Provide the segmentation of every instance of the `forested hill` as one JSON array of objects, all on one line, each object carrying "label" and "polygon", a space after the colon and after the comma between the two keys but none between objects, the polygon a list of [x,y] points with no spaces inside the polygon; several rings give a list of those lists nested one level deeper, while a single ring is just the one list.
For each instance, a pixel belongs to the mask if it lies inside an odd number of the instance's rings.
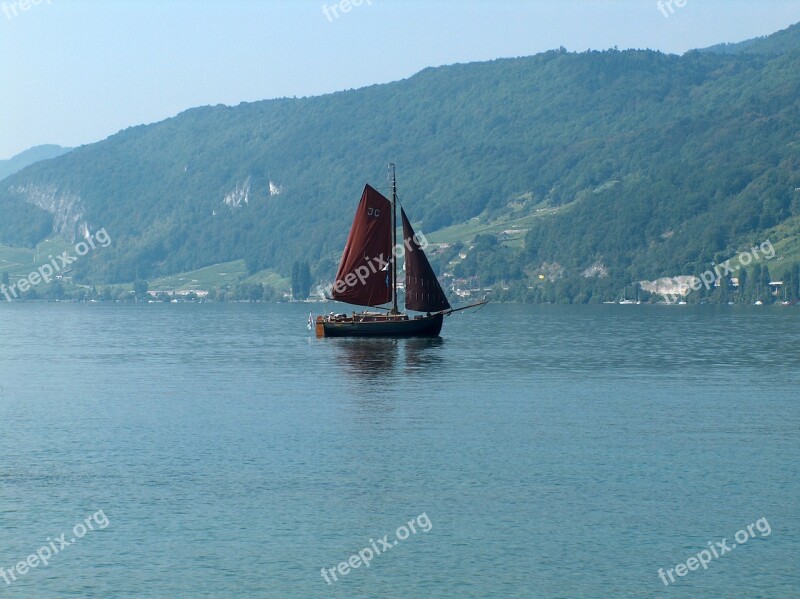
[{"label": "forested hill", "polygon": [[[406,80],[323,96],[191,109],[161,123],[127,129],[106,140],[29,167],[0,183],[0,242],[29,246],[54,233],[72,240],[84,226],[107,229],[114,245],[75,264],[80,275],[95,282],[120,282],[172,273],[244,257],[250,272],[269,267],[287,275],[296,261],[310,261],[315,277],[331,280],[364,182],[386,188],[386,162],[397,163],[400,197],[411,217],[427,235],[446,228],[440,238],[466,243],[455,248],[468,255],[456,268],[456,277],[478,276],[484,284],[506,283],[525,285],[543,273],[580,287],[581,300],[598,299],[621,282],[703,271],[716,256],[726,255],[782,226],[783,235],[796,235],[800,204],[800,58],[798,26],[752,43],[746,53],[690,52],[680,57],[647,50],[571,53],[561,49],[530,57],[427,69]],[[440,269],[454,256],[438,257]],[[483,228],[491,234],[474,237]]]}]

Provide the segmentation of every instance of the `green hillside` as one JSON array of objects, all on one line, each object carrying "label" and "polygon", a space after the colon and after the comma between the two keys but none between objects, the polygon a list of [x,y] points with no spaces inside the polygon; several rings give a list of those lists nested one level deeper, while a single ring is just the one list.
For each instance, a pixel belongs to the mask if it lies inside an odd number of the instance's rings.
[{"label": "green hillside", "polygon": [[[530,57],[427,69],[407,80],[322,96],[193,109],[160,123],[127,129],[106,140],[31,166],[0,184],[0,243],[30,246],[50,236],[74,241],[82,230],[106,228],[114,245],[75,264],[76,280],[119,284],[139,278],[152,280],[243,259],[249,275],[269,269],[288,279],[293,264],[307,260],[317,281],[331,281],[364,182],[386,189],[386,162],[397,162],[400,198],[416,225],[439,246],[432,260],[440,271],[487,286],[508,288],[508,298],[536,301],[600,301],[618,296],[623,286],[639,280],[704,272],[712,262],[777,234],[784,247],[795,247],[800,209],[800,27],[749,43],[746,52],[691,52],[679,57],[646,50],[570,53],[562,49]],[[540,274],[552,285],[543,290]]]}]

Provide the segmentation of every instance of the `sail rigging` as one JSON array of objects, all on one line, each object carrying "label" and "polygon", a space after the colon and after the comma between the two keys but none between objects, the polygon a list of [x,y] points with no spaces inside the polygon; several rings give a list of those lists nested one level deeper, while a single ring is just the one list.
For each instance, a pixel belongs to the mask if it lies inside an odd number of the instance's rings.
[{"label": "sail rigging", "polygon": [[406,309],[424,312],[435,312],[452,309],[423,250],[418,242],[414,231],[402,207],[401,212],[405,252],[405,301]]}]

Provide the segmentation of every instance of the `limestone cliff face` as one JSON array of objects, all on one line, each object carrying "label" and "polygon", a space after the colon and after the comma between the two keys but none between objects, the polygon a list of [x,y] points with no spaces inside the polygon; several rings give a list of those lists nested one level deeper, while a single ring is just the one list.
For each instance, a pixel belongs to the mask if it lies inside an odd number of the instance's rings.
[{"label": "limestone cliff face", "polygon": [[[247,177],[244,181],[236,184],[234,189],[226,194],[223,199],[223,203],[232,210],[241,208],[249,204],[252,197],[251,177]],[[284,187],[270,180],[268,180],[268,187],[269,197],[280,196],[284,191]]]},{"label": "limestone cliff face", "polygon": [[250,184],[250,176],[244,182],[236,185],[235,189],[227,194],[223,199],[223,203],[228,206],[233,210],[241,207],[249,203],[251,187]]},{"label": "limestone cliff face", "polygon": [[643,290],[657,295],[661,295],[667,303],[673,303],[687,296],[692,289],[692,285],[699,284],[701,280],[697,277],[693,276],[679,275],[681,276],[659,278],[654,281],[640,281],[639,284]]},{"label": "limestone cliff face", "polygon": [[56,185],[46,185],[30,183],[28,184],[11,187],[10,191],[21,198],[26,202],[34,205],[53,215],[53,233],[69,241],[74,241],[81,231],[87,230],[88,225],[85,220],[85,211],[80,195],[59,189]]}]

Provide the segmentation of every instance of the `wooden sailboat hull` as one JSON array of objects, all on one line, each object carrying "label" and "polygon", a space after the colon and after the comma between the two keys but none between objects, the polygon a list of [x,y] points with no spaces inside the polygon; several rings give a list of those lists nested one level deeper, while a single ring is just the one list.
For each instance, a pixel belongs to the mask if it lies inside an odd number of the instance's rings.
[{"label": "wooden sailboat hull", "polygon": [[409,318],[405,315],[397,316],[382,315],[378,316],[359,314],[343,317],[317,317],[316,324],[316,337],[438,337],[442,327],[444,315],[440,313],[431,315]]}]

